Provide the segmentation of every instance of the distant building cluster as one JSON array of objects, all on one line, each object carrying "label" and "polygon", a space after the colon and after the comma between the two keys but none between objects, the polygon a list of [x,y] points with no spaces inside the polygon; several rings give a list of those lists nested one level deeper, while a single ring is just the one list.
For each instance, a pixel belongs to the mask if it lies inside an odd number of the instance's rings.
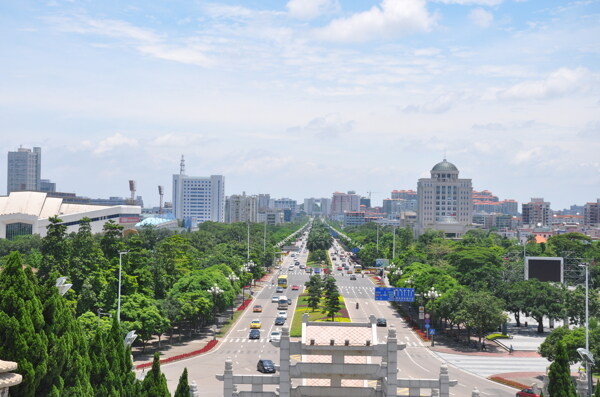
[{"label": "distant building cluster", "polygon": [[129,181],[131,197],[88,198],[71,193],[57,191],[56,184],[47,179],[42,179],[41,147],[31,149],[21,147],[13,152],[8,152],[7,196],[0,196],[0,238],[14,238],[23,234],[44,233],[50,217],[58,215],[71,230],[76,230],[80,220],[86,217],[92,219],[93,230],[99,231],[109,219],[129,228],[147,226],[163,228],[192,230],[205,221],[235,223],[240,222],[263,223],[274,225],[293,221],[300,215],[317,216],[342,222],[344,226],[353,226],[371,222],[399,227],[410,227],[417,236],[428,230],[440,230],[449,238],[460,238],[468,231],[474,229],[494,230],[507,237],[525,240],[534,237],[542,240],[556,234],[575,231],[600,239],[600,199],[558,211],[551,210],[551,203],[538,196],[521,205],[512,199],[500,199],[489,190],[473,190],[471,179],[459,178],[459,169],[445,159],[432,167],[429,178],[422,178],[417,181],[417,189],[393,190],[380,206],[372,206],[371,191],[366,198],[353,191],[333,192],[331,197],[309,197],[300,204],[292,198],[271,198],[270,193],[250,194],[243,193],[226,196],[224,175],[190,176],[185,173],[185,162],[182,155],[179,172],[172,177],[172,202],[163,202],[163,187],[159,186],[160,206],[144,209],[143,197],[135,194],[135,181]]}]

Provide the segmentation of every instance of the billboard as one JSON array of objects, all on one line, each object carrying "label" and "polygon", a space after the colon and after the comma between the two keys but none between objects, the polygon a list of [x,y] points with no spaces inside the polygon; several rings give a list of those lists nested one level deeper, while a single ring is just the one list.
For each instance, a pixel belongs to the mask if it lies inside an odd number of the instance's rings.
[{"label": "billboard", "polygon": [[389,259],[385,259],[381,258],[375,260],[375,267],[388,267],[389,265]]},{"label": "billboard", "polygon": [[563,283],[564,267],[564,259],[561,257],[525,257],[525,278],[526,280],[534,278],[544,282],[552,282]]}]

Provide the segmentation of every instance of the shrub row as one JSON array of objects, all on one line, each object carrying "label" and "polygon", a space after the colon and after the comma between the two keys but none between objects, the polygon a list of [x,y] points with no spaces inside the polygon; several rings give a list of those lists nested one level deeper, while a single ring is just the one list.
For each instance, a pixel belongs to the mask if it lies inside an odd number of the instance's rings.
[{"label": "shrub row", "polygon": [[528,386],[515,381],[510,380],[497,376],[492,376],[488,378],[488,379],[517,389],[524,389],[530,387]]},{"label": "shrub row", "polygon": [[238,311],[242,311],[245,310],[252,301],[252,299],[250,298],[245,300],[244,301],[236,310]]},{"label": "shrub row", "polygon": [[[160,360],[161,365],[187,358],[202,354],[207,352],[214,348],[217,344],[219,340],[211,340],[201,349],[163,359]],[[136,366],[136,369],[141,369],[151,367],[153,363],[151,362],[145,362],[147,363],[140,364]]]}]

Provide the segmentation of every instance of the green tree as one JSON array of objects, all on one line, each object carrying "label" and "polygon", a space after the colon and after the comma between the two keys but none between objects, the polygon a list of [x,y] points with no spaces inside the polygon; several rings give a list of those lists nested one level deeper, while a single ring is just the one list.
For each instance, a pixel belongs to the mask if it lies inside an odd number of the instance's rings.
[{"label": "green tree", "polygon": [[141,397],[171,397],[167,387],[166,379],[164,375],[160,369],[160,357],[159,353],[155,353],[154,356],[152,368],[146,375],[142,383],[141,388]]},{"label": "green tree", "polygon": [[488,292],[481,291],[475,292],[468,292],[465,296],[459,309],[462,314],[462,318],[465,325],[468,329],[473,331],[478,337],[480,343],[483,336],[488,332],[493,330],[506,321],[506,315],[504,314],[503,301]]},{"label": "green tree", "polygon": [[104,224],[103,228],[103,232],[102,236],[100,240],[100,244],[101,248],[104,253],[105,257],[109,260],[113,259],[118,258],[119,252],[124,250],[125,247],[122,234],[124,227],[116,223],[112,220],[110,220]]},{"label": "green tree", "polygon": [[67,238],[66,232],[67,226],[63,224],[61,219],[56,216],[50,218],[46,236],[42,240],[42,251],[43,259],[37,275],[42,278],[47,277],[52,271],[56,271],[63,275],[68,275],[69,266],[71,255],[71,246],[70,242]]},{"label": "green tree", "polygon": [[185,369],[180,377],[178,385],[174,395],[174,397],[189,397],[190,395],[190,391],[188,383],[188,373],[187,368],[183,368]]},{"label": "green tree", "polygon": [[527,315],[535,318],[538,323],[538,332],[543,333],[543,321],[544,317],[556,319],[560,319],[564,313],[565,306],[564,301],[564,291],[559,287],[554,286],[547,282],[542,282],[536,279],[529,279],[524,282],[526,287],[521,290],[523,306],[522,311]]},{"label": "green tree", "polygon": [[24,270],[22,264],[21,255],[17,252],[12,252],[6,260],[5,267],[0,273],[0,357],[5,360],[18,362],[18,371],[23,377],[23,382],[11,390],[15,395],[29,397],[37,396],[41,394],[38,389],[48,370],[48,342],[44,329],[44,316],[42,304],[37,294],[39,288],[35,282],[35,277],[29,268]]},{"label": "green tree", "polygon": [[574,384],[571,377],[569,363],[564,343],[561,340],[557,345],[556,357],[550,366],[548,374],[549,382],[548,387],[548,391],[551,396],[572,397],[576,397],[576,392]]},{"label": "green tree", "polygon": [[462,284],[470,287],[474,290],[478,290],[497,291],[499,282],[502,278],[500,256],[502,249],[498,248],[474,247],[463,247],[447,255],[447,259],[454,268],[454,272],[453,276]]},{"label": "green tree", "polygon": [[168,330],[170,325],[169,321],[160,311],[156,303],[152,298],[139,294],[132,294],[124,298],[121,310],[122,319],[125,325],[130,329],[135,329],[138,333],[140,338],[144,344],[144,348],[147,341],[151,339],[153,335],[159,336],[159,347],[160,345],[160,338],[163,333]]},{"label": "green tree", "polygon": [[327,316],[331,318],[331,322],[335,320],[335,315],[340,309],[340,295],[334,277],[329,276],[325,278],[323,286],[324,301],[323,305],[322,310]]},{"label": "green tree", "polygon": [[318,309],[321,300],[322,288],[322,281],[321,277],[317,275],[314,275],[310,277],[309,281],[305,283],[308,293],[307,303],[309,308],[311,308],[313,312]]}]

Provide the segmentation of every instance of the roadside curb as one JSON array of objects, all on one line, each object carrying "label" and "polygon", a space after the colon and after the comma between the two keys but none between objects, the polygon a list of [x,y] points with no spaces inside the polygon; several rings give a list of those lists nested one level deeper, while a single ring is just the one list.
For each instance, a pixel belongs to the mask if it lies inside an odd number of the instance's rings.
[{"label": "roadside curb", "polygon": [[[160,364],[166,364],[170,363],[195,356],[197,356],[207,352],[211,350],[218,344],[218,340],[215,339],[210,341],[201,349],[186,353],[174,356],[159,360]],[[154,361],[150,361],[145,363],[139,364],[134,368],[137,370],[147,368],[152,366],[153,362]]]}]

